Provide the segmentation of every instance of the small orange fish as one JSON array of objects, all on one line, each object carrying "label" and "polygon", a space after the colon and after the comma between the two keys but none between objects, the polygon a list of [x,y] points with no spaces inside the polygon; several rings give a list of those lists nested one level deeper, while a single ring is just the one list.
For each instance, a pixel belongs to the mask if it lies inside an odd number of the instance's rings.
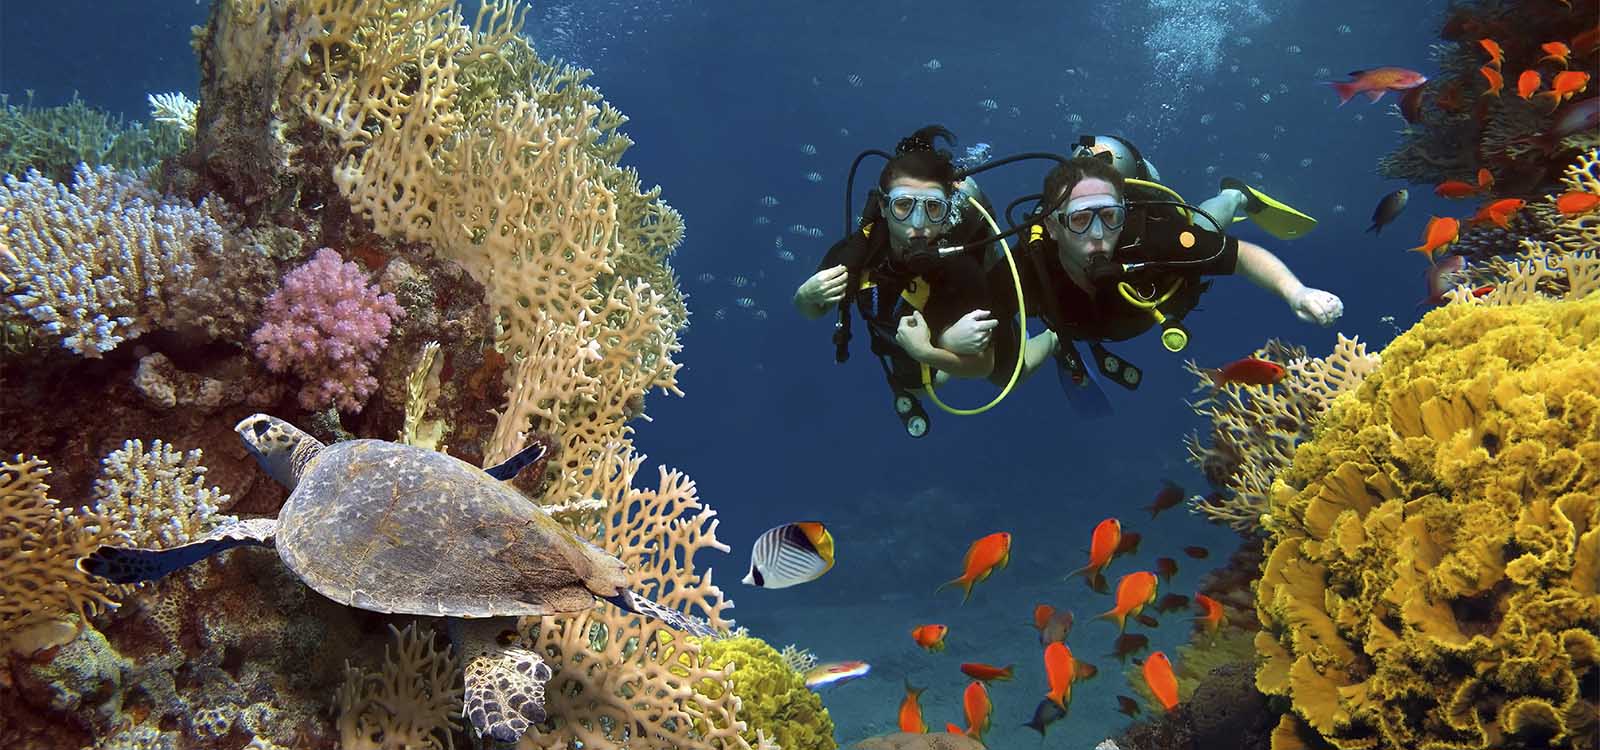
[{"label": "small orange fish", "polygon": [[1563,71],[1553,76],[1551,84],[1551,90],[1540,95],[1550,98],[1553,104],[1557,104],[1585,90],[1590,80],[1590,74],[1583,71]]},{"label": "small orange fish", "polygon": [[1542,44],[1540,49],[1546,53],[1545,57],[1541,58],[1538,62],[1553,61],[1559,63],[1563,68],[1567,67],[1571,50],[1566,44],[1559,41],[1553,41]]},{"label": "small orange fish", "polygon": [[1450,180],[1437,185],[1435,189],[1436,195],[1450,199],[1458,199],[1472,196],[1478,192],[1478,188],[1471,184],[1456,180]]},{"label": "small orange fish", "polygon": [[1514,198],[1505,198],[1483,206],[1470,221],[1473,225],[1486,224],[1492,224],[1503,229],[1508,228],[1511,217],[1525,205],[1525,200]]},{"label": "small orange fish", "polygon": [[1133,615],[1138,615],[1145,606],[1155,599],[1158,591],[1158,582],[1155,574],[1147,571],[1139,571],[1122,576],[1119,580],[1116,595],[1116,605],[1111,609],[1097,617],[1114,620],[1119,625],[1119,631],[1124,630],[1126,618]]},{"label": "small orange fish", "polygon": [[1125,664],[1127,656],[1147,648],[1149,644],[1149,638],[1142,634],[1126,634],[1119,635],[1115,642],[1113,655]]},{"label": "small orange fish", "polygon": [[1486,168],[1480,168],[1477,173],[1477,187],[1481,190],[1485,190],[1491,188],[1494,183],[1494,178],[1492,173]]},{"label": "small orange fish", "polygon": [[1088,566],[1072,571],[1067,578],[1083,574],[1092,589],[1103,592],[1107,589],[1103,572],[1120,547],[1122,539],[1122,531],[1120,521],[1115,518],[1106,518],[1099,523],[1092,532],[1090,553]]},{"label": "small orange fish", "polygon": [[1187,546],[1182,549],[1188,557],[1196,559],[1205,559],[1209,556],[1209,552],[1208,548],[1201,546]]},{"label": "small orange fish", "polygon": [[1486,38],[1478,40],[1478,44],[1490,55],[1490,65],[1497,70],[1501,67],[1504,57],[1503,51],[1499,44],[1492,39]]},{"label": "small orange fish", "polygon": [[1206,595],[1197,593],[1194,597],[1194,603],[1200,609],[1202,614],[1197,620],[1208,633],[1214,637],[1223,621],[1224,611],[1220,603]]},{"label": "small orange fish", "polygon": [[1042,646],[1054,641],[1064,641],[1070,633],[1074,622],[1074,614],[1068,610],[1058,610],[1049,605],[1040,604],[1035,608],[1034,619],[1035,626],[1039,633],[1039,639]]},{"label": "small orange fish", "polygon": [[1480,298],[1487,295],[1495,290],[1495,285],[1486,285],[1473,289],[1471,293],[1474,298]]},{"label": "small orange fish", "polygon": [[992,706],[985,684],[974,680],[964,690],[962,703],[967,727],[966,734],[982,742],[983,734],[990,729]]},{"label": "small orange fish", "polygon": [[1162,596],[1156,603],[1155,607],[1157,611],[1163,613],[1176,610],[1185,609],[1190,607],[1190,598],[1185,595],[1174,593],[1170,593]]},{"label": "small orange fish", "polygon": [[964,559],[962,576],[940,585],[936,591],[952,585],[959,585],[964,589],[963,604],[969,599],[974,585],[987,579],[994,570],[1005,568],[1008,563],[1011,545],[1011,535],[1006,532],[996,532],[974,541],[969,548]]},{"label": "small orange fish", "polygon": [[1434,253],[1440,249],[1454,242],[1459,236],[1460,223],[1457,219],[1450,217],[1432,217],[1426,226],[1423,245],[1408,249],[1423,254],[1431,260]]},{"label": "small orange fish", "polygon": [[1209,377],[1214,388],[1219,388],[1230,383],[1257,386],[1265,386],[1275,384],[1287,374],[1285,368],[1277,363],[1253,357],[1246,357],[1226,364],[1219,368],[1205,370],[1205,374]]},{"label": "small orange fish", "polygon": [[1529,100],[1538,89],[1541,83],[1541,76],[1537,71],[1531,70],[1526,70],[1519,77],[1517,83],[1518,95],[1525,100]]},{"label": "small orange fish", "polygon": [[1170,662],[1163,652],[1158,651],[1151,654],[1142,667],[1143,676],[1147,685],[1156,698],[1167,711],[1173,710],[1178,705],[1178,685]]},{"label": "small orange fish", "polygon": [[1151,519],[1155,518],[1158,514],[1179,504],[1184,498],[1183,488],[1170,480],[1163,480],[1163,488],[1156,493],[1152,503],[1143,508],[1151,513]]},{"label": "small orange fish", "polygon": [[945,648],[944,640],[948,632],[947,626],[940,624],[929,624],[916,627],[910,632],[915,643],[926,650],[932,652],[942,652]]},{"label": "small orange fish", "polygon": [[1360,93],[1365,93],[1371,101],[1375,102],[1381,99],[1388,91],[1404,91],[1423,85],[1428,79],[1423,75],[1415,71],[1396,67],[1382,67],[1374,69],[1353,71],[1349,74],[1353,80],[1343,82],[1328,82],[1338,93],[1341,106]]},{"label": "small orange fish", "polygon": [[959,726],[951,722],[947,722],[946,731],[949,734],[962,735],[966,734]]},{"label": "small orange fish", "polygon": [[1116,698],[1119,706],[1118,711],[1130,717],[1135,717],[1140,713],[1140,709],[1137,703],[1133,698],[1123,695],[1117,695]]},{"label": "small orange fish", "polygon": [[1565,215],[1575,215],[1588,213],[1600,205],[1600,195],[1582,191],[1570,191],[1557,198],[1556,205],[1558,211]]},{"label": "small orange fish", "polygon": [[926,689],[913,687],[908,679],[905,683],[906,695],[901,704],[898,713],[898,725],[901,732],[918,734],[927,733],[928,729],[920,704],[920,695]]},{"label": "small orange fish", "polygon": [[962,663],[959,668],[963,673],[972,678],[986,683],[992,681],[1012,681],[1014,673],[1014,665],[1008,665],[1002,668],[982,663]]},{"label": "small orange fish", "polygon": [[1056,642],[1045,646],[1044,657],[1049,688],[1046,698],[1065,710],[1071,699],[1071,686],[1074,681],[1093,677],[1097,672],[1096,668],[1086,663],[1076,661],[1068,647],[1062,643]]},{"label": "small orange fish", "polygon": [[1498,69],[1486,66],[1480,68],[1480,73],[1486,80],[1488,84],[1488,88],[1485,92],[1486,95],[1490,95],[1499,96],[1504,86],[1504,80],[1502,74]]},{"label": "small orange fish", "polygon": [[1175,559],[1168,557],[1160,557],[1155,562],[1156,571],[1161,578],[1170,582],[1171,578],[1177,574],[1179,567]]}]

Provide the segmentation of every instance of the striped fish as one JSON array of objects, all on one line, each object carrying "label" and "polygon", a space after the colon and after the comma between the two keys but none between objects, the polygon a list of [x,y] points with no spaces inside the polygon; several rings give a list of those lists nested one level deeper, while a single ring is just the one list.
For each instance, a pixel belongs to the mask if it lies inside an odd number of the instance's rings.
[{"label": "striped fish", "polygon": [[834,540],[823,524],[816,522],[799,522],[778,526],[768,530],[758,537],[753,548],[749,572],[741,581],[746,584],[771,589],[784,588],[815,580],[834,565]]}]

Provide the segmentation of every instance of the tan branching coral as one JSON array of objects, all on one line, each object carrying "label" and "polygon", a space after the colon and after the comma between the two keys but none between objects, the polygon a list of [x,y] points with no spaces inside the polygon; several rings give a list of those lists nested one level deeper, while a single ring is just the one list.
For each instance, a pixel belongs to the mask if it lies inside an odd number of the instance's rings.
[{"label": "tan branching coral", "polygon": [[341,750],[442,750],[454,748],[452,732],[458,729],[462,702],[461,665],[448,650],[436,650],[430,630],[419,630],[414,622],[401,629],[388,625],[395,641],[392,651],[386,647],[384,665],[375,673],[345,664],[346,680],[335,697]]},{"label": "tan branching coral", "polygon": [[[1282,364],[1288,372],[1276,385],[1267,386],[1227,384],[1190,405],[1196,413],[1211,419],[1213,425],[1209,446],[1195,433],[1186,438],[1190,462],[1205,471],[1209,479],[1226,494],[1222,499],[1191,499],[1192,510],[1245,533],[1255,532],[1267,507],[1268,494],[1276,475],[1292,461],[1296,445],[1308,438],[1337,395],[1354,389],[1379,364],[1377,355],[1367,353],[1364,344],[1340,334],[1333,352],[1323,358],[1306,358],[1304,350],[1272,341],[1253,355]],[[1209,376],[1192,360],[1185,367],[1199,378],[1201,388],[1211,386]]]},{"label": "tan branching coral", "polygon": [[49,486],[44,480],[51,471],[43,460],[19,456],[0,463],[0,646],[25,652],[65,643],[75,636],[79,626],[93,614],[116,607],[117,588],[77,568],[78,561],[104,544],[116,544],[120,538],[109,519],[92,511],[63,509],[57,500],[48,496]]},{"label": "tan branching coral", "polygon": [[207,468],[201,464],[202,452],[197,449],[181,453],[158,438],[146,448],[142,440],[129,440],[102,460],[102,474],[94,484],[95,508],[110,520],[114,528],[122,532],[133,546],[163,548],[183,544],[237,518],[218,512],[230,498],[218,488],[203,486]]}]

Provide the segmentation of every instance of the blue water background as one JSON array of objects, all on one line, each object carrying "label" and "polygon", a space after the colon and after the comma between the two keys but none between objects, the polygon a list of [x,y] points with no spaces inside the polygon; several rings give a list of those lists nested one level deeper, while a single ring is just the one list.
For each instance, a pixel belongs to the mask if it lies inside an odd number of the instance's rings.
[{"label": "blue water background", "polygon": [[[1236,535],[1177,509],[1152,522],[1138,510],[1168,477],[1197,493],[1208,489],[1185,461],[1182,435],[1207,426],[1184,405],[1194,382],[1180,367],[1184,357],[1219,366],[1277,337],[1326,355],[1336,334],[1296,320],[1285,304],[1239,278],[1221,278],[1188,323],[1193,343],[1181,356],[1164,352],[1150,336],[1114,348],[1146,371],[1138,394],[1112,393],[1117,418],[1088,424],[1074,418],[1047,371],[981,417],[933,414],[933,433],[920,441],[904,437],[859,326],[850,363],[834,364],[829,322],[800,320],[788,300],[841,229],[844,173],[858,150],[893,147],[899,137],[931,121],[951,127],[965,146],[987,141],[996,153],[1065,149],[1079,133],[1112,132],[1137,141],[1173,187],[1197,202],[1213,194],[1222,175],[1242,176],[1323,221],[1310,237],[1284,244],[1243,223],[1236,232],[1273,250],[1308,284],[1341,295],[1346,313],[1335,329],[1379,347],[1415,318],[1423,263],[1411,253],[1429,214],[1462,213],[1415,185],[1407,213],[1379,239],[1364,232],[1377,199],[1404,184],[1375,175],[1376,160],[1400,140],[1392,95],[1375,106],[1360,98],[1343,107],[1315,73],[1393,64],[1435,74],[1429,53],[1445,3],[1171,0],[984,4],[943,2],[676,3],[643,1],[539,4],[529,16],[528,31],[542,49],[595,69],[593,81],[630,119],[628,161],[686,217],[689,236],[674,258],[693,316],[680,357],[683,398],[652,395],[635,442],[651,459],[638,482],[652,483],[657,462],[688,471],[723,522],[718,533],[734,552],[702,558],[736,601],[739,622],[775,644],[797,643],[825,659],[866,659],[873,675],[825,694],[843,742],[892,729],[903,677],[922,687],[929,724],[959,721],[960,661],[1017,663],[1017,681],[994,686],[993,747],[1037,740],[1021,727],[1046,687],[1029,611],[1040,601],[1074,609],[1080,622],[1068,643],[1104,672],[1076,689],[1071,716],[1053,728],[1046,747],[1089,747],[1124,724],[1113,697],[1130,691],[1109,652],[1115,626],[1088,620],[1111,602],[1059,577],[1084,561],[1090,527],[1112,514],[1146,537],[1140,554],[1112,566],[1114,576],[1174,555],[1184,567],[1168,590],[1187,593],[1239,543]],[[186,2],[73,2],[0,4],[0,89],[17,101],[31,88],[39,104],[60,104],[76,91],[91,105],[142,119],[146,93],[199,89],[188,28],[204,21],[206,8]],[[827,522],[838,542],[838,566],[816,583],[778,592],[740,586],[752,538],[768,526],[803,518]],[[967,543],[997,529],[1016,535],[1011,566],[980,586],[968,604],[934,586],[957,575]],[[1045,167],[1035,162],[981,178],[996,203],[1038,190]],[[950,625],[949,651],[926,655],[912,645],[907,631],[929,621]],[[949,402],[970,407],[993,396],[987,384],[958,384],[945,392]],[[1177,613],[1150,636],[1171,654],[1187,630]],[[1209,560],[1190,560],[1177,552],[1185,544],[1210,547]],[[874,159],[864,166],[855,204],[882,165]],[[790,234],[793,223],[825,229],[822,239]],[[776,237],[797,260],[777,258]]]}]

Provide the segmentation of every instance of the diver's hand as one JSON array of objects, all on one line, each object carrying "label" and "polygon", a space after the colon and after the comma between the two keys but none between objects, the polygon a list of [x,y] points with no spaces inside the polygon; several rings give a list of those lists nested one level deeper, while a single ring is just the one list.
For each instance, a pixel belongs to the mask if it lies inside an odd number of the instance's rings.
[{"label": "diver's hand", "polygon": [[920,361],[925,358],[927,352],[932,349],[931,339],[926,322],[919,311],[913,311],[911,315],[906,316],[900,319],[896,335],[896,342],[909,356]]},{"label": "diver's hand", "polygon": [[843,299],[848,281],[848,271],[842,264],[818,271],[803,283],[797,291],[795,297],[797,303],[813,308],[824,308],[838,303]]},{"label": "diver's hand", "polygon": [[993,329],[998,326],[998,321],[991,318],[989,311],[980,309],[970,312],[946,329],[940,337],[940,347],[959,355],[977,355],[989,346]]},{"label": "diver's hand", "polygon": [[1310,288],[1303,288],[1289,300],[1290,306],[1301,320],[1323,326],[1330,326],[1343,315],[1343,304],[1339,297],[1329,292]]}]

